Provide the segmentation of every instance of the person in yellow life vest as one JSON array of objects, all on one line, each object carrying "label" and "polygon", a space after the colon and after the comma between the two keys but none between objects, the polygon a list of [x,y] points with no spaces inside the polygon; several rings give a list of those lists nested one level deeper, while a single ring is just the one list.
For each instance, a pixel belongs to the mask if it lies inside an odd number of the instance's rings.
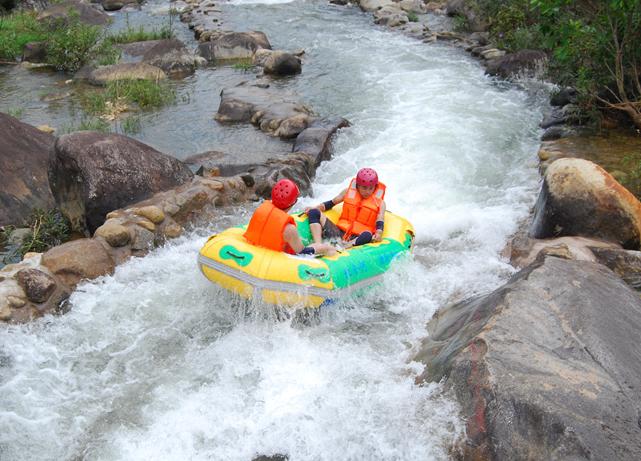
[{"label": "person in yellow life vest", "polygon": [[[306,209],[314,242],[320,243],[323,237],[330,238],[341,236],[351,246],[361,245],[381,240],[384,228],[385,203],[383,199],[385,194],[385,185],[379,181],[376,171],[370,168],[362,168],[350,182],[349,186],[333,199],[322,203],[313,208]],[[336,226],[320,212],[328,210],[343,201],[342,213]]]},{"label": "person in yellow life vest", "polygon": [[299,194],[298,186],[292,181],[288,179],[282,179],[273,186],[271,194],[271,201],[266,200],[258,207],[252,216],[244,236],[249,243],[276,251],[283,251],[290,254],[311,254],[332,255],[336,253],[335,248],[330,245],[321,243],[314,243],[306,247],[303,243],[298,233],[294,219],[287,213],[297,201]]}]

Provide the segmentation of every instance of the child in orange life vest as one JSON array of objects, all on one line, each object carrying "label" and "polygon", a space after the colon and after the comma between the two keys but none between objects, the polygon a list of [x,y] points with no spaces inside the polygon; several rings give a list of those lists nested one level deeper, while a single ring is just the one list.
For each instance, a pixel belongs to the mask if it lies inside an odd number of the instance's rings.
[{"label": "child in orange life vest", "polygon": [[[383,199],[385,192],[385,185],[379,182],[376,171],[370,168],[362,168],[350,182],[350,186],[333,199],[322,203],[313,208],[306,209],[309,219],[311,232],[315,243],[320,243],[323,237],[329,238],[336,237],[341,233],[348,246],[362,245],[373,241],[377,242],[381,240],[384,227],[385,203]],[[327,210],[344,201],[342,213],[336,226],[320,212]]]},{"label": "child in orange life vest", "polygon": [[297,201],[299,194],[299,190],[296,184],[288,179],[282,179],[273,186],[271,196],[272,200],[263,202],[254,212],[244,236],[251,244],[267,248],[276,251],[283,251],[290,254],[323,254],[332,255],[337,252],[332,246],[318,242],[305,247],[299,235],[293,218],[287,213]]}]

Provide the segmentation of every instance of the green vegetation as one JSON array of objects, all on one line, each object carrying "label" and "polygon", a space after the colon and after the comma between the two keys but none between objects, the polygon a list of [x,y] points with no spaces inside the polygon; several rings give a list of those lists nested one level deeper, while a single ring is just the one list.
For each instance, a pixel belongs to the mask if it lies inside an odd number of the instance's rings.
[{"label": "green vegetation", "polygon": [[23,11],[4,16],[0,15],[0,59],[13,61],[22,56],[23,49],[26,44],[30,42],[45,40],[47,36],[41,25],[37,21],[35,12],[28,12]]},{"label": "green vegetation", "polygon": [[253,69],[255,67],[254,66],[251,59],[241,59],[233,64],[233,69],[238,70],[243,72],[247,72]]},{"label": "green vegetation", "polygon": [[173,38],[173,33],[169,26],[163,26],[160,30],[154,29],[150,31],[145,30],[141,25],[136,29],[128,25],[126,29],[120,31],[107,37],[106,41],[115,44],[124,44],[142,41],[166,39]]},{"label": "green vegetation", "polygon": [[418,16],[415,12],[411,11],[407,13],[408,21],[411,22],[418,22],[419,20]]},{"label": "green vegetation", "polygon": [[61,127],[60,132],[62,134],[66,134],[71,133],[77,131],[97,131],[105,133],[109,133],[111,130],[111,125],[106,121],[102,119],[95,117],[91,117],[82,119],[80,123],[76,126],[72,125],[68,125]]},{"label": "green vegetation", "polygon": [[521,49],[541,49],[547,51],[550,57],[550,76],[559,84],[575,87],[579,93],[579,103],[586,114],[599,113],[593,109],[623,112],[637,128],[641,128],[641,4],[638,0],[598,0],[577,2],[569,0],[478,0],[478,6],[491,24],[490,31],[494,41],[510,51],[517,51]]},{"label": "green vegetation", "polygon": [[77,13],[75,14],[70,14],[68,19],[56,21],[52,31],[47,40],[47,63],[53,66],[58,70],[69,72],[75,72],[86,62],[87,62],[92,51],[96,46],[100,37],[100,28],[96,26],[89,26],[80,22]]},{"label": "green vegetation", "polygon": [[124,134],[132,134],[139,133],[142,128],[142,124],[140,118],[136,116],[130,116],[121,121],[121,127]]},{"label": "green vegetation", "polygon": [[159,108],[174,102],[176,98],[174,90],[166,82],[158,82],[146,80],[120,80],[108,83],[106,90],[107,99],[113,101],[120,99],[137,104],[140,108],[145,109]]},{"label": "green vegetation", "polygon": [[20,107],[16,107],[12,108],[9,108],[6,113],[11,116],[19,119],[24,113],[25,109]]},{"label": "green vegetation", "polygon": [[16,251],[22,257],[28,252],[43,252],[52,247],[68,241],[70,237],[70,228],[68,220],[56,209],[48,210],[34,209],[28,221],[29,233],[20,246]]}]

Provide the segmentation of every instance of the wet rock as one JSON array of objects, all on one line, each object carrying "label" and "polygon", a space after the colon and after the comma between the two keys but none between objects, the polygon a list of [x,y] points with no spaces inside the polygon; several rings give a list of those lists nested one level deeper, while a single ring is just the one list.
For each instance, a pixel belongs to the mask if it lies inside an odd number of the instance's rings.
[{"label": "wet rock", "polygon": [[608,173],[597,165],[587,160],[564,158],[555,161],[548,167],[540,194],[538,198],[530,234],[533,238],[544,238],[562,236],[581,236],[601,239],[617,243],[628,249],[638,249],[641,223],[641,203],[626,189],[622,186]]},{"label": "wet rock", "polygon": [[259,127],[263,131],[273,135],[287,138],[294,137],[314,121],[311,110],[296,100],[294,96],[275,91],[268,88],[260,88],[256,86],[242,85],[228,89],[224,89],[221,93],[221,101],[215,119],[220,122],[226,123],[231,122],[250,122]]},{"label": "wet rock", "polygon": [[543,75],[546,71],[548,60],[546,53],[539,50],[520,50],[520,51],[490,60],[486,66],[486,73],[493,76],[498,76],[505,79],[516,77],[535,77]]},{"label": "wet rock", "polygon": [[288,458],[289,459],[287,455],[279,454],[275,454],[273,455],[259,455],[252,459],[252,461],[288,461]]},{"label": "wet rock", "polygon": [[147,229],[135,225],[134,230],[134,236],[131,247],[134,251],[145,253],[149,251],[154,248],[154,244],[155,236],[153,232]]},{"label": "wet rock", "polygon": [[560,107],[568,104],[572,104],[576,103],[577,99],[577,91],[573,88],[567,87],[561,89],[553,94],[550,100],[550,105]]},{"label": "wet rock", "polygon": [[38,14],[38,21],[53,22],[61,22],[66,23],[69,19],[70,11],[77,11],[80,22],[90,25],[104,25],[110,22],[110,16],[88,3],[83,2],[79,0],[64,0],[59,3],[53,4]]},{"label": "wet rock", "polygon": [[51,276],[40,270],[33,268],[29,269],[21,269],[16,275],[16,279],[18,283],[23,289],[28,299],[33,302],[38,304],[46,302],[56,289],[56,282]]},{"label": "wet rock", "polygon": [[99,86],[103,86],[110,82],[120,80],[145,80],[158,81],[166,79],[168,77],[163,70],[157,67],[141,62],[139,63],[124,63],[105,66],[100,66],[91,72],[89,76],[89,83]]},{"label": "wet rock", "polygon": [[42,265],[46,267],[66,285],[72,289],[83,279],[93,279],[103,275],[113,274],[115,266],[114,261],[101,244],[96,239],[78,239],[53,248],[42,255]]},{"label": "wet rock", "polygon": [[547,141],[559,139],[572,136],[576,136],[579,132],[576,127],[569,126],[565,125],[554,125],[547,128],[543,134],[541,138],[542,141]]},{"label": "wet rock", "polygon": [[169,75],[174,76],[184,76],[192,74],[198,66],[206,63],[206,60],[189,52],[183,43],[176,39],[158,40],[157,42],[143,54],[143,62],[161,69]]},{"label": "wet rock", "polygon": [[293,152],[304,152],[314,158],[314,168],[318,167],[322,161],[330,160],[332,153],[332,136],[340,129],[350,126],[349,121],[343,118],[337,117],[316,120],[298,135],[293,148]]},{"label": "wet rock", "polygon": [[163,212],[158,206],[150,205],[145,207],[136,208],[133,210],[136,215],[146,218],[154,224],[159,224],[166,218]]},{"label": "wet rock", "polygon": [[96,229],[94,236],[101,237],[112,247],[121,247],[127,245],[131,238],[129,229],[121,224],[115,219],[109,219],[101,226]]},{"label": "wet rock", "polygon": [[150,196],[159,191],[166,190],[189,181],[193,176],[189,168],[181,162],[131,138],[116,134],[106,134],[94,132],[78,132],[58,137],[50,161],[49,175],[51,188],[61,211],[70,219],[73,229],[82,232],[86,230],[93,231],[103,223],[108,212],[134,203]]},{"label": "wet rock", "polygon": [[34,63],[42,63],[46,62],[46,42],[42,41],[40,42],[30,42],[25,45],[23,49],[22,60]]},{"label": "wet rock", "polygon": [[264,72],[271,75],[280,76],[294,75],[300,73],[301,73],[302,67],[300,58],[284,51],[274,51],[264,60]]},{"label": "wet rock", "polygon": [[421,0],[402,0],[397,4],[403,11],[416,13],[421,14],[426,12],[425,5]]},{"label": "wet rock", "polygon": [[374,12],[379,10],[387,6],[392,6],[396,4],[391,0],[360,0],[358,3],[361,10],[368,12]]},{"label": "wet rock", "polygon": [[386,5],[374,12],[374,23],[381,25],[385,25],[389,27],[396,27],[403,24],[406,24],[409,20],[406,13],[395,3],[391,5]]},{"label": "wet rock", "polygon": [[635,251],[612,248],[593,248],[591,249],[599,263],[603,264],[609,268],[620,277],[629,285],[637,291],[641,291],[641,252]]},{"label": "wet rock", "polygon": [[427,366],[420,380],[439,381],[445,377],[445,388],[452,390],[460,403],[467,433],[462,458],[503,460],[522,459],[601,459],[636,460],[641,456],[641,430],[637,424],[639,405],[638,397],[641,380],[641,358],[638,346],[638,333],[641,328],[641,302],[639,296],[606,267],[588,262],[570,261],[548,256],[516,274],[508,283],[487,296],[477,297],[440,310],[428,324],[429,335],[416,358]]},{"label": "wet rock", "polygon": [[130,4],[137,4],[136,0],[102,0],[100,3],[105,11],[116,11],[122,9],[125,5]]},{"label": "wet rock", "polygon": [[492,60],[504,57],[506,53],[504,50],[500,50],[495,48],[491,48],[489,49],[481,52],[480,55],[483,59],[488,60]]},{"label": "wet rock", "polygon": [[246,32],[234,32],[213,31],[202,34],[200,38],[199,51],[200,55],[209,62],[213,62],[217,60],[251,59],[255,51],[262,48],[267,49],[271,49],[271,45],[263,32],[256,31]]},{"label": "wet rock", "polygon": [[34,208],[48,209],[54,206],[54,201],[49,188],[47,170],[49,152],[55,141],[54,137],[18,120],[6,114],[0,113],[0,185],[0,226],[12,224],[22,224]]}]

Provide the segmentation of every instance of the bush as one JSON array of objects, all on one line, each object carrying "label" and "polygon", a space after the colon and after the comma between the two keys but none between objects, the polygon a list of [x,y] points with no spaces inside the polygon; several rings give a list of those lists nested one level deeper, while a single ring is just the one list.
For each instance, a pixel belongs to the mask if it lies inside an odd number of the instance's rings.
[{"label": "bush", "polygon": [[17,12],[7,16],[0,16],[0,59],[5,60],[15,60],[22,56],[23,50],[25,45],[30,42],[45,40],[47,36],[46,32],[37,21],[35,12]]},{"label": "bush", "polygon": [[96,45],[100,37],[100,28],[97,26],[91,26],[81,23],[76,12],[75,14],[70,14],[68,20],[57,20],[47,42],[47,62],[52,65],[58,70],[69,72],[75,72],[88,60],[92,50]]},{"label": "bush", "polygon": [[30,234],[23,241],[18,251],[22,257],[28,252],[44,252],[50,248],[65,242],[70,239],[70,226],[68,221],[59,210],[55,209],[49,210],[34,209],[29,219],[28,227],[31,229]]},{"label": "bush", "polygon": [[418,22],[419,20],[418,16],[415,12],[411,11],[407,13],[408,21],[411,22]]}]

